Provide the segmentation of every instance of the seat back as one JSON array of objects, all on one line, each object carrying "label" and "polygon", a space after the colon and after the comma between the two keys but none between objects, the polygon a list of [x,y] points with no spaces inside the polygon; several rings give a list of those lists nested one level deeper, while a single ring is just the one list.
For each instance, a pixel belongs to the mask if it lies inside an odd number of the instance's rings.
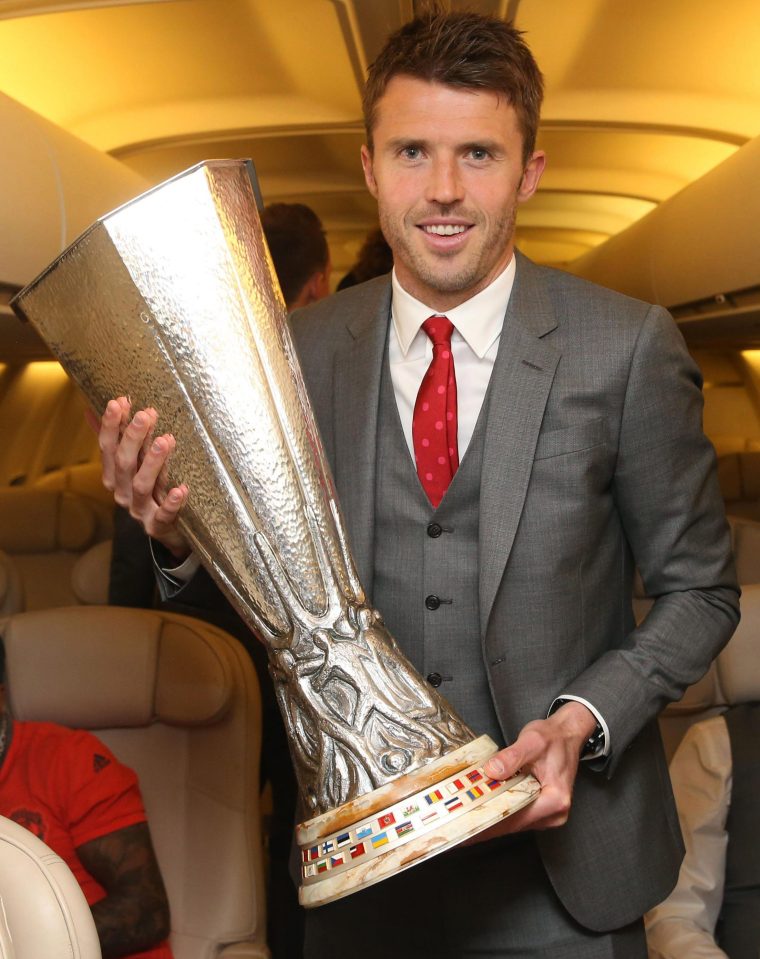
[{"label": "seat back", "polygon": [[31,832],[5,817],[0,817],[0,959],[101,959],[101,952],[93,918],[84,896],[75,878],[64,861]]},{"label": "seat back", "polygon": [[65,491],[21,487],[17,488],[0,488],[0,548],[10,555],[21,579],[26,611],[75,604],[77,600],[72,588],[72,569],[79,556],[98,540],[99,520],[91,505],[83,498]]},{"label": "seat back", "polygon": [[235,943],[239,957],[266,957],[263,872],[259,801],[260,705],[258,681],[249,657],[238,642],[218,628],[188,617],[155,611],[92,606],[21,614],[7,619],[4,632],[11,713],[19,719],[52,721],[94,731],[139,777],[155,847],[168,892],[172,916],[171,940],[176,959],[212,959],[223,945]]},{"label": "seat back", "polygon": [[750,519],[760,520],[760,451],[754,450],[726,454],[719,457],[717,463],[718,482],[728,513]]}]

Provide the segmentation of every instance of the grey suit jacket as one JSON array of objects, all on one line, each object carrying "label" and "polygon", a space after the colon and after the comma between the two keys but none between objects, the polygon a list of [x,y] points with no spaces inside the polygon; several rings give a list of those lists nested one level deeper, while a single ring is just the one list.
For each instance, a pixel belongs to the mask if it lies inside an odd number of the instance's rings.
[{"label": "grey suit jacket", "polygon": [[[491,381],[480,496],[479,593],[482,651],[504,735],[511,741],[527,721],[544,716],[554,697],[563,692],[582,696],[602,711],[611,732],[612,756],[600,771],[581,766],[568,825],[539,834],[540,849],[552,883],[568,910],[587,928],[606,931],[632,921],[665,896],[676,881],[683,848],[655,717],[703,674],[738,622],[738,593],[712,447],[701,432],[701,378],[667,312],[518,258],[517,273]],[[293,314],[293,330],[305,377],[333,471],[362,582],[371,597],[378,396],[390,311],[390,281],[384,276]],[[656,604],[644,623],[636,629],[630,605],[634,563]]]}]

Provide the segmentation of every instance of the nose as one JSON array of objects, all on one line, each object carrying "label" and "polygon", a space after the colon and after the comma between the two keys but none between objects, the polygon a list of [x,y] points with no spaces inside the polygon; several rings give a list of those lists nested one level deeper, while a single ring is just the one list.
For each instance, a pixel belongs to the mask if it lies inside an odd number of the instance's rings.
[{"label": "nose", "polygon": [[459,167],[454,156],[439,156],[434,158],[430,166],[430,174],[427,186],[426,197],[427,202],[435,202],[442,205],[449,205],[463,199],[463,186]]}]

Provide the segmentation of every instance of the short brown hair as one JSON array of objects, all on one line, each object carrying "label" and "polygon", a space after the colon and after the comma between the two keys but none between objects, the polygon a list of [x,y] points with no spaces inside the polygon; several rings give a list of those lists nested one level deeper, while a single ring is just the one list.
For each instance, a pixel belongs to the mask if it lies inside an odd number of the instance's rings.
[{"label": "short brown hair", "polygon": [[363,97],[363,110],[368,146],[372,150],[372,131],[376,123],[378,103],[392,77],[400,75],[470,90],[484,89],[504,96],[516,112],[523,139],[523,160],[526,164],[534,151],[543,94],[543,77],[520,31],[501,19],[471,12],[444,12],[434,9],[409,22],[389,37],[383,49],[370,67]]},{"label": "short brown hair", "polygon": [[297,299],[312,274],[325,270],[329,260],[329,250],[323,225],[315,212],[303,203],[272,203],[265,207],[261,214],[261,223],[286,304],[289,308]]}]

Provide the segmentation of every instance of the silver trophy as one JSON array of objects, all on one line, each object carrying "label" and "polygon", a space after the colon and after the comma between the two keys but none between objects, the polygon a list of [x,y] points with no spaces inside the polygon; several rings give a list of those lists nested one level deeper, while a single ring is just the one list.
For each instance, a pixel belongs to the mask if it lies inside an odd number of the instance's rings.
[{"label": "silver trophy", "polygon": [[521,774],[506,782],[488,779],[481,767],[497,747],[487,736],[477,737],[412,667],[386,629],[379,613],[368,605],[353,564],[333,484],[289,332],[285,308],[258,217],[250,167],[245,161],[209,161],[190,169],[100,219],[14,299],[13,309],[32,323],[99,414],[112,396],[129,395],[135,409],[154,407],[159,413],[159,428],[176,436],[176,450],[168,466],[167,484],[187,483],[190,493],[179,522],[199,558],[254,632],[265,642],[302,797],[311,818],[297,827],[302,872],[301,901],[306,907],[329,902],[423,860],[471,836],[530,802],[540,790],[535,778]]}]

